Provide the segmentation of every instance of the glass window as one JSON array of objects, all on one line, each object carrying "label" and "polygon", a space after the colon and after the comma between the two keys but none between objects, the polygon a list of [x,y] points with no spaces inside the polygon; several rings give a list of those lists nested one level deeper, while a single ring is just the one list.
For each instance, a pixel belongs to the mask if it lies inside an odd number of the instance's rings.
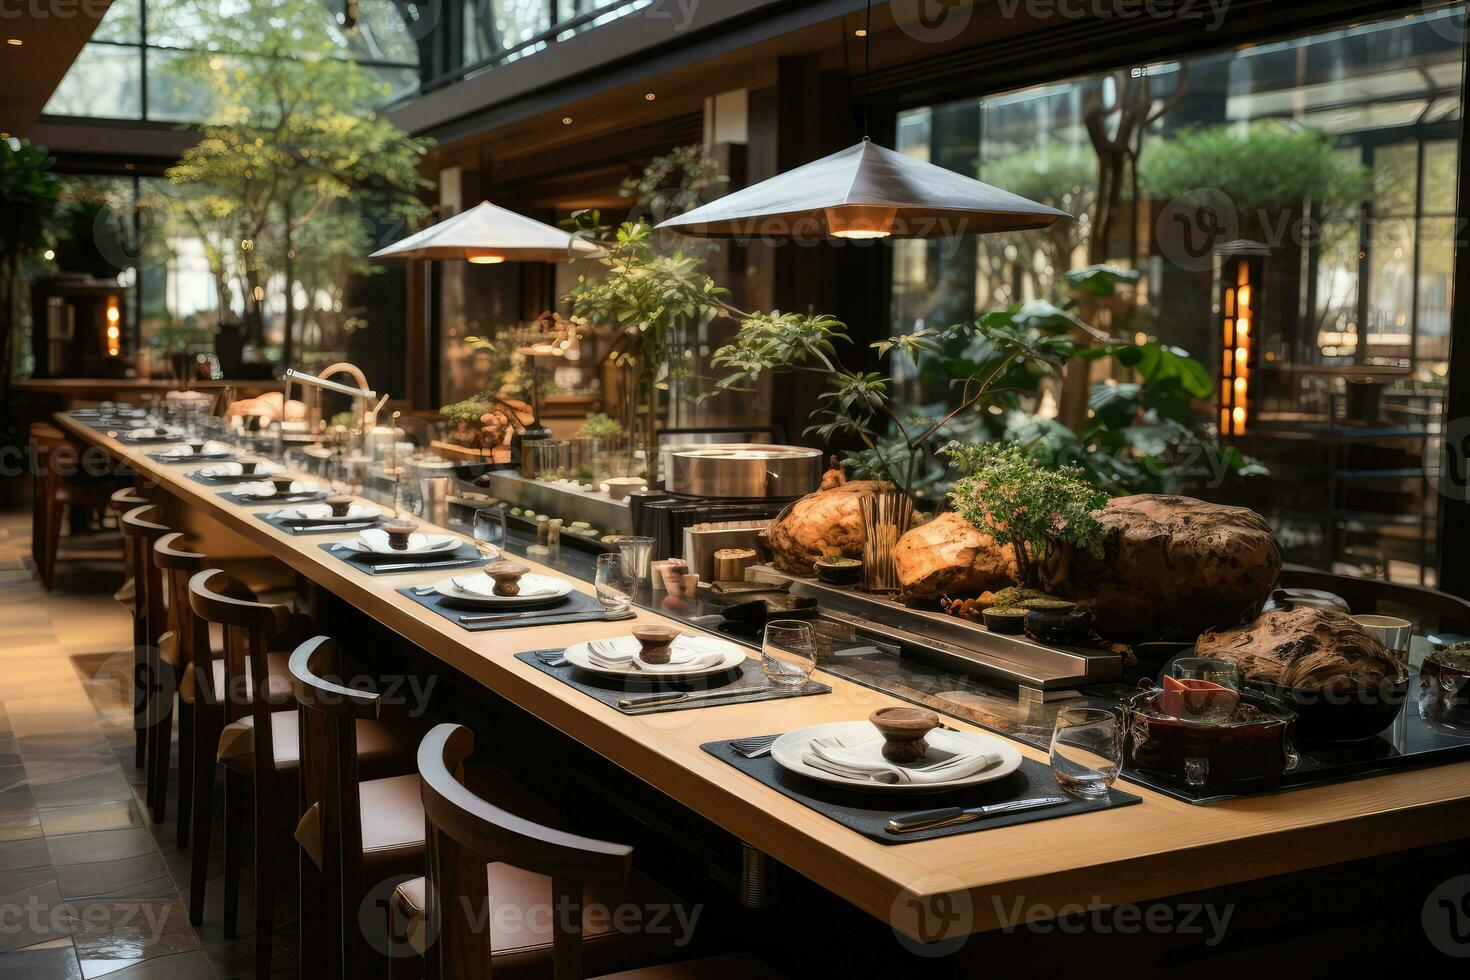
[{"label": "glass window", "polygon": [[549,0],[467,0],[464,7],[465,63],[472,64],[496,56],[507,50],[515,48],[551,29],[551,5]]},{"label": "glass window", "polygon": [[129,119],[141,118],[142,111],[142,63],[139,48],[90,42],[84,48],[45,106],[45,113],[55,115]]},{"label": "glass window", "polygon": [[[1290,562],[1432,585],[1437,499],[1424,474],[1423,446],[1441,426],[1446,381],[1463,47],[1445,9],[1169,63],[1135,66],[1061,83],[907,110],[897,120],[898,149],[1074,214],[1047,231],[894,245],[892,315],[895,332],[939,327],[1023,300],[1081,301],[1079,309],[1113,336],[1160,343],[1188,351],[1212,372],[1214,397],[1195,397],[1190,405],[1201,430],[1259,461],[1272,475],[1262,478],[1170,471],[1180,491],[1248,504],[1272,519]],[[1110,443],[1096,437],[1091,411],[1074,415],[1076,388],[1045,384],[1018,404],[1022,416],[1067,424],[1086,451],[1126,459],[1146,433]],[[1238,340],[1224,270],[1238,267],[1222,245],[1241,238],[1266,246],[1254,272],[1250,341]],[[1138,272],[1138,285],[1117,304],[1070,293],[1065,272],[1104,263]],[[954,398],[945,373],[923,365],[897,368],[896,389],[920,412]],[[1081,389],[1140,380],[1114,359],[1093,360]],[[1157,480],[1118,468],[1116,491],[1154,490]],[[1222,433],[1220,409],[1231,391],[1242,392],[1241,414],[1227,409]],[[1225,372],[1244,349],[1248,373]],[[1009,419],[991,436],[1017,437]],[[1146,407],[1134,425],[1159,421]],[[1148,107],[1135,117],[1122,106]]]}]

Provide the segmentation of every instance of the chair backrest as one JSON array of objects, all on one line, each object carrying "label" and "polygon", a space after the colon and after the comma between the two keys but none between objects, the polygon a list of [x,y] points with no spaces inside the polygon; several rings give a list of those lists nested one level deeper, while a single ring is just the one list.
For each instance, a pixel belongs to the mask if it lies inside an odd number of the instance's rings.
[{"label": "chair backrest", "polygon": [[[200,621],[191,609],[187,585],[189,578],[203,568],[208,559],[204,554],[186,548],[186,536],[181,532],[174,532],[155,540],[152,550],[153,563],[159,568],[169,598],[168,627],[174,631],[180,658],[179,669],[181,677],[195,670],[196,666],[207,667],[210,656],[208,641],[208,626]],[[204,687],[196,687],[196,691],[206,691],[212,695],[212,683]],[[204,679],[195,675],[196,682]]]},{"label": "chair backrest", "polygon": [[254,718],[254,741],[257,759],[274,759],[271,733],[267,654],[271,640],[285,634],[291,619],[291,609],[286,605],[264,603],[230,594],[231,579],[220,569],[204,569],[191,576],[188,584],[189,606],[202,621],[220,624],[225,627],[225,718],[227,722],[249,715]]},{"label": "chair backrest", "polygon": [[123,514],[118,522],[126,545],[132,548],[135,594],[135,615],[146,627],[146,643],[155,646],[166,628],[166,613],[163,596],[165,587],[162,572],[151,559],[150,553],[154,544],[174,530],[156,520],[161,514],[161,509],[153,504],[146,504]]},{"label": "chair backrest", "polygon": [[444,980],[488,980],[491,974],[488,924],[494,918],[488,905],[486,863],[499,862],[551,877],[553,905],[553,969],[555,980],[580,980],[582,973],[581,910],[585,883],[622,885],[631,870],[632,847],[580,837],[521,818],[479,798],[464,786],[464,764],[474,749],[474,735],[465,727],[446,723],[433,729],[419,745],[418,761],[427,829],[426,935],[437,937],[425,954],[433,960],[427,972]]},{"label": "chair backrest", "polygon": [[122,487],[112,493],[110,503],[120,511],[127,511],[152,503],[140,491],[133,487]]},{"label": "chair backrest", "polygon": [[340,912],[350,924],[365,896],[365,875],[363,866],[356,720],[379,718],[382,698],[376,692],[347,687],[332,679],[345,669],[343,653],[336,639],[318,635],[295,648],[289,662],[293,694],[299,706],[300,764],[298,770],[299,810],[306,815],[315,805],[323,880],[340,884]]},{"label": "chair backrest", "polygon": [[1282,587],[1318,589],[1336,594],[1346,600],[1354,614],[1373,614],[1396,615],[1414,622],[1419,632],[1433,631],[1470,634],[1470,602],[1451,594],[1428,588],[1326,572],[1288,565],[1281,573],[1279,583]]}]

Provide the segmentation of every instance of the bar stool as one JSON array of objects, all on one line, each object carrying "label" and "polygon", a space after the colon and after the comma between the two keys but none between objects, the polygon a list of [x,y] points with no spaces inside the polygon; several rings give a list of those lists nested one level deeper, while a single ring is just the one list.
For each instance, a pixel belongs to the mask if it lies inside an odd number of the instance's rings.
[{"label": "bar stool", "polygon": [[147,767],[147,784],[151,791],[155,777],[156,753],[152,751],[158,691],[157,646],[166,622],[162,577],[150,556],[153,544],[173,530],[155,520],[160,511],[156,505],[147,504],[123,514],[119,523],[125,542],[132,549],[135,574],[134,649],[134,693],[135,765]]},{"label": "bar stool", "polygon": [[48,592],[52,588],[59,549],[62,521],[68,507],[100,512],[106,508],[117,481],[102,481],[81,474],[68,478],[57,470],[56,454],[66,448],[79,461],[80,454],[59,428],[44,422],[33,422],[30,428],[30,439],[34,448],[33,493],[32,553],[42,585]]},{"label": "bar stool", "polygon": [[[223,726],[219,735],[217,757],[225,772],[225,889],[224,928],[227,938],[235,936],[240,864],[240,829],[247,781],[254,797],[256,921],[256,974],[269,977],[274,914],[277,800],[283,792],[292,796],[301,758],[300,718],[292,703],[288,654],[273,651],[298,645],[315,632],[309,619],[280,604],[268,604],[231,597],[220,589],[224,574],[215,568],[197,572],[189,581],[190,607],[202,620],[224,626]],[[363,768],[374,769],[380,757],[396,754],[409,766],[414,743],[396,738],[392,727],[368,720],[357,731]],[[200,805],[206,796],[196,781],[194,848],[207,848],[207,818]]]},{"label": "bar stool", "polygon": [[[359,926],[359,911],[369,893],[392,877],[418,874],[422,868],[423,821],[416,768],[416,749],[432,722],[401,705],[385,705],[382,695],[359,686],[345,687],[339,680],[349,669],[338,641],[321,635],[296,648],[290,659],[292,686],[299,709],[301,764],[298,768],[299,809],[302,813],[294,835],[301,846],[301,934],[338,938],[331,956],[324,940],[315,951],[302,942],[302,976],[325,972],[338,976],[383,975],[388,966]],[[418,839],[417,848],[394,846],[404,837]]]},{"label": "bar stool", "polygon": [[[508,811],[466,787],[464,764],[473,751],[473,734],[461,725],[440,725],[428,734],[417,752],[426,829],[426,876],[399,885],[390,903],[391,935],[425,957],[423,975],[438,980],[484,980],[553,975],[559,980],[583,977],[584,961],[590,961],[594,973],[667,959],[676,952],[672,936],[617,932],[612,914],[587,922],[587,907],[667,909],[679,900],[632,869],[630,847],[576,836]],[[718,957],[616,974],[653,980],[774,977],[760,962],[748,957]],[[553,909],[545,925],[535,916],[521,916],[519,922],[493,914],[491,900],[498,906]],[[580,910],[576,917],[563,914],[565,909]],[[408,975],[399,965],[394,976]]]},{"label": "bar stool", "polygon": [[[136,591],[133,549],[125,538],[123,551],[125,575],[123,585],[114,592],[114,599],[131,612],[135,610]],[[124,487],[114,491],[109,500],[109,508],[119,521],[123,514],[138,507],[148,505],[151,501],[134,487]]]}]

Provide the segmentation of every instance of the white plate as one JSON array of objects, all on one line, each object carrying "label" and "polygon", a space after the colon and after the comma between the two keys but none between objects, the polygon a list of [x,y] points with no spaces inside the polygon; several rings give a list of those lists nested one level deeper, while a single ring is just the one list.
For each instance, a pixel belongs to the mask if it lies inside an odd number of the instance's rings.
[{"label": "white plate", "polygon": [[381,517],[383,513],[376,508],[355,504],[350,507],[347,515],[339,517],[333,515],[331,506],[326,504],[291,506],[268,515],[275,520],[345,523],[359,523]]},{"label": "white plate", "polygon": [[267,480],[243,485],[230,492],[230,496],[240,498],[250,497],[262,500],[277,496],[288,496],[321,492],[321,488],[315,482],[298,480],[293,481],[290,491],[284,494],[278,494],[273,483]]},{"label": "white plate", "polygon": [[[238,462],[225,462],[207,466],[197,471],[196,476],[207,478],[239,476],[243,474],[243,466]],[[283,471],[281,466],[268,462],[261,462],[256,465],[255,475],[269,476]]]},{"label": "white plate", "polygon": [[851,751],[871,750],[875,758],[881,757],[882,738],[869,721],[827,723],[786,733],[778,738],[771,748],[771,757],[786,770],[823,782],[866,791],[908,793],[939,792],[981,784],[1002,778],[1019,769],[1022,763],[1021,753],[1013,744],[996,736],[974,732],[945,732],[946,736],[958,738],[973,744],[977,750],[1001,755],[1001,762],[964,778],[937,783],[902,783],[892,784],[843,776],[807,765],[802,759],[811,740],[816,738],[833,737],[846,740],[861,741],[862,745],[854,745]]},{"label": "white plate", "polygon": [[[704,668],[682,669],[676,662],[661,666],[643,665],[639,667],[608,667],[591,660],[588,642],[578,643],[564,651],[567,661],[592,673],[621,679],[636,678],[667,680],[702,677],[726,672],[741,665],[746,658],[745,650],[734,644],[714,637],[697,636],[698,643],[720,652],[723,658],[719,663]],[[636,651],[640,646],[633,636],[623,636],[612,640],[619,650]],[[676,639],[676,657],[678,648]]]},{"label": "white plate", "polygon": [[186,444],[172,447],[159,454],[164,457],[178,457],[186,459],[196,455],[216,456],[229,453],[231,448],[221,443],[212,441],[205,444],[203,449],[199,454],[194,453],[190,446]]},{"label": "white plate", "polygon": [[345,543],[342,547],[362,553],[378,555],[409,556],[432,554],[456,550],[465,542],[461,539],[453,536],[415,533],[410,536],[407,549],[395,549],[391,546],[387,531],[380,529],[361,531],[357,538]]},{"label": "white plate", "polygon": [[[571,583],[563,579],[529,573],[520,579],[521,594],[513,597],[495,596],[492,591],[494,583],[488,576],[481,573],[460,575],[436,583],[434,588],[439,595],[464,603],[492,607],[510,607],[544,605],[559,601],[572,593],[573,587]],[[458,582],[464,582],[470,588],[459,588]]]}]

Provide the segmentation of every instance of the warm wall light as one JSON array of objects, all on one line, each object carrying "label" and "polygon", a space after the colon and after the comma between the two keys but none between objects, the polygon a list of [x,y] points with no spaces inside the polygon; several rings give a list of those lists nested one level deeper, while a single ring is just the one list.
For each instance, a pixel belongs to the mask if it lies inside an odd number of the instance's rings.
[{"label": "warm wall light", "polygon": [[108,357],[120,357],[120,340],[121,334],[120,323],[121,315],[118,297],[109,296],[106,302],[105,316],[108,324],[105,331],[107,353]]},{"label": "warm wall light", "polygon": [[856,240],[868,240],[886,238],[892,236],[897,212],[896,207],[856,206],[844,206],[824,209],[829,234],[833,237]]},{"label": "warm wall light", "polygon": [[854,36],[860,38],[864,38],[868,36],[868,30],[861,28],[854,31]]},{"label": "warm wall light", "polygon": [[571,125],[573,122],[573,117],[567,116],[562,118],[562,123],[565,125]]},{"label": "warm wall light", "polygon": [[13,37],[11,38],[7,38],[6,43],[13,46],[20,46],[24,43],[22,39]]},{"label": "warm wall light", "polygon": [[1218,252],[1218,308],[1222,313],[1220,340],[1221,344],[1220,431],[1223,436],[1243,436],[1254,413],[1251,404],[1253,393],[1253,365],[1259,328],[1255,290],[1262,279],[1267,248],[1256,243],[1242,241],[1229,243]]},{"label": "warm wall light", "polygon": [[507,259],[502,255],[475,255],[466,260],[472,264],[483,265],[495,265],[504,263]]},{"label": "warm wall light", "polygon": [[645,100],[650,102],[655,101],[657,97],[656,93],[650,92],[644,95]]}]

